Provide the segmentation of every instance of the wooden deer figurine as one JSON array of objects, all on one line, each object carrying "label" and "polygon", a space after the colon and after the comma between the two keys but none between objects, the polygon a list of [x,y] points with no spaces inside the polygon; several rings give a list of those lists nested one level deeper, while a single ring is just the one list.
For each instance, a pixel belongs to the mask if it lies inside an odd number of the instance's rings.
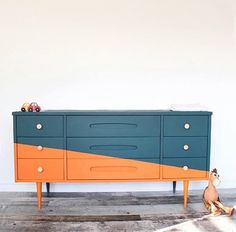
[{"label": "wooden deer figurine", "polygon": [[210,173],[208,184],[203,193],[203,201],[205,206],[212,214],[213,215],[219,215],[223,212],[224,212],[230,216],[233,215],[234,211],[234,208],[226,207],[222,204],[219,198],[219,195],[216,189],[216,186],[220,183],[219,176],[215,167]]}]

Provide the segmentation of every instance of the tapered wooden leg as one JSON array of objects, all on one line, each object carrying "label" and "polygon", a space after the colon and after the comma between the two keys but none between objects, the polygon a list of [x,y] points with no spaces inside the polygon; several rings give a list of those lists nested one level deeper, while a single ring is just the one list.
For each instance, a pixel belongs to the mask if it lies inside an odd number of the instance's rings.
[{"label": "tapered wooden leg", "polygon": [[183,182],[184,188],[184,208],[186,208],[187,207],[188,195],[189,181],[188,180],[184,180]]},{"label": "tapered wooden leg", "polygon": [[37,194],[38,204],[38,208],[41,209],[42,195],[42,182],[36,182],[37,190]]}]

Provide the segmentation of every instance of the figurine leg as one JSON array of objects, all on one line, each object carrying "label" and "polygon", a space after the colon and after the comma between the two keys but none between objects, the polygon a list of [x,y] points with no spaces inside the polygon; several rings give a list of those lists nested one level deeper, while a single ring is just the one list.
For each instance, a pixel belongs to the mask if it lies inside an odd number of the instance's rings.
[{"label": "figurine leg", "polygon": [[216,203],[218,207],[224,211],[226,213],[231,216],[234,214],[234,208],[226,207],[220,202],[218,201],[214,202]]},{"label": "figurine leg", "polygon": [[176,191],[176,181],[173,181],[173,193],[177,192]]},{"label": "figurine leg", "polygon": [[211,212],[213,216],[217,216],[221,214],[221,210],[215,206],[215,204],[211,202],[210,204],[211,208],[210,207],[211,211]]},{"label": "figurine leg", "polygon": [[46,182],[47,196],[48,198],[50,195],[50,183]]},{"label": "figurine leg", "polygon": [[38,182],[36,183],[37,189],[37,194],[38,204],[38,208],[41,209],[42,195],[42,182]]},{"label": "figurine leg", "polygon": [[184,180],[183,182],[184,186],[184,208],[188,207],[187,206],[188,194],[189,181],[188,180]]}]

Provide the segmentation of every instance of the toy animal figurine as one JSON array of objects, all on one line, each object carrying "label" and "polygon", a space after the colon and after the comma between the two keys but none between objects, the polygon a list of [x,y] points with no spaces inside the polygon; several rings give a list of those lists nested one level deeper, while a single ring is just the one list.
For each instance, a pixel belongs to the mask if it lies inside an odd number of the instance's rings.
[{"label": "toy animal figurine", "polygon": [[203,201],[206,208],[208,210],[215,216],[219,215],[223,212],[224,212],[230,216],[232,216],[234,212],[234,208],[226,207],[222,204],[219,198],[219,195],[216,189],[216,186],[220,183],[219,176],[215,167],[210,173],[208,184],[203,193]]}]

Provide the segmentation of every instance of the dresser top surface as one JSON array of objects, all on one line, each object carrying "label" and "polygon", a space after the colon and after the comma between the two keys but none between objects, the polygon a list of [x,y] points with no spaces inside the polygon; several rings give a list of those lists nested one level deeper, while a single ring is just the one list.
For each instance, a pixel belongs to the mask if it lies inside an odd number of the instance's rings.
[{"label": "dresser top surface", "polygon": [[210,115],[213,113],[209,111],[183,111],[163,110],[44,110],[46,111],[36,112],[26,112],[16,111],[11,113],[14,115],[22,115],[20,116],[27,115],[187,115]]}]

